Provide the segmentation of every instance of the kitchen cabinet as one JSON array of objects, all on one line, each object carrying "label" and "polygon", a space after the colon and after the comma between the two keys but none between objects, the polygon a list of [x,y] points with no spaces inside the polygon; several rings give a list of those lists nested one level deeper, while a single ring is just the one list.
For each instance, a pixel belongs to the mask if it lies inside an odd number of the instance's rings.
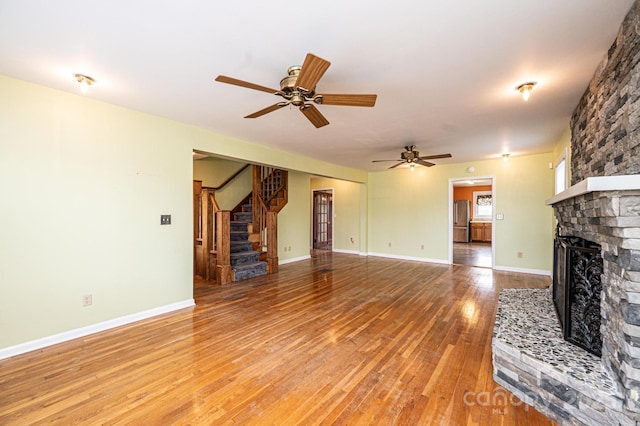
[{"label": "kitchen cabinet", "polygon": [[492,222],[471,222],[471,240],[477,242],[491,242],[492,238]]}]

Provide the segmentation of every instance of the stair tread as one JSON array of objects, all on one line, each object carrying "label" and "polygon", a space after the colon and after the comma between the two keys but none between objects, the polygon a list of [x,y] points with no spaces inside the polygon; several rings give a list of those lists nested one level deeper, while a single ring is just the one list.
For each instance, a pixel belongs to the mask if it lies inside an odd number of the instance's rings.
[{"label": "stair tread", "polygon": [[253,255],[258,254],[259,256],[259,252],[257,251],[251,250],[249,251],[234,252],[230,253],[231,258],[232,257],[239,257]]},{"label": "stair tread", "polygon": [[233,266],[232,268],[237,271],[237,270],[241,270],[254,268],[257,266],[262,266],[267,264],[268,263],[263,261],[259,261],[257,262],[244,264]]}]

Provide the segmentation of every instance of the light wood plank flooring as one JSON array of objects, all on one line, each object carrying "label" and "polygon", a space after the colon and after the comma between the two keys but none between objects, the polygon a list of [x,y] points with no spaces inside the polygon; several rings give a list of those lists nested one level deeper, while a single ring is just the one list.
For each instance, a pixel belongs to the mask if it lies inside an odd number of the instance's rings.
[{"label": "light wood plank flooring", "polygon": [[492,268],[492,248],[491,243],[472,242],[466,243],[453,242],[453,264],[472,266]]},{"label": "light wood plank flooring", "polygon": [[549,278],[455,265],[451,266],[316,251],[312,259],[281,266],[278,274],[251,279],[224,288],[197,282],[195,293],[198,306],[0,361],[0,425],[60,424],[159,425],[188,424],[291,425],[295,424],[382,425],[553,425],[549,419],[517,400],[493,382],[490,343],[499,289],[507,287],[548,287]]}]

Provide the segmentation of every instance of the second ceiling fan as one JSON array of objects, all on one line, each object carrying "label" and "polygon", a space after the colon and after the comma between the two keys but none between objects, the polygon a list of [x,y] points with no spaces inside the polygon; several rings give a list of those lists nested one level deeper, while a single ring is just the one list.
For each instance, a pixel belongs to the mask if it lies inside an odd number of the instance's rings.
[{"label": "second ceiling fan", "polygon": [[374,107],[378,95],[372,94],[316,94],[316,85],[332,63],[308,52],[302,66],[289,67],[287,76],[281,80],[279,90],[274,89],[226,76],[220,74],[215,80],[219,82],[230,84],[274,94],[285,99],[244,117],[247,118],[256,118],[289,105],[297,106],[309,121],[317,128],[327,125],[329,122],[320,112],[314,104],[345,106]]},{"label": "second ceiling fan", "polygon": [[416,151],[416,145],[405,146],[405,151],[401,153],[401,158],[398,160],[373,160],[372,162],[377,162],[398,161],[398,163],[388,168],[391,169],[395,168],[403,164],[408,164],[412,166],[415,164],[419,164],[423,166],[430,167],[435,165],[435,164],[424,160],[428,160],[446,158],[450,158],[453,156],[449,153],[445,154],[441,154],[426,156],[420,156],[418,151]]}]

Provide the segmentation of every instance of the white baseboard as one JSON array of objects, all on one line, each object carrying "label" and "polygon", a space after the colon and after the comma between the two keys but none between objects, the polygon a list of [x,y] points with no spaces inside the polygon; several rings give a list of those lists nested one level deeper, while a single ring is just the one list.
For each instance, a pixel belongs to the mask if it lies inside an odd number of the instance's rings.
[{"label": "white baseboard", "polygon": [[360,251],[354,250],[334,249],[332,251],[337,253],[352,254],[358,255],[362,255],[362,253]]},{"label": "white baseboard", "polygon": [[67,331],[2,349],[0,349],[0,360],[32,351],[99,332],[170,312],[194,306],[195,305],[194,298],[183,301],[116,318],[95,324]]},{"label": "white baseboard", "polygon": [[312,257],[309,255],[304,255],[306,256],[302,256],[294,258],[283,260],[278,262],[279,265],[282,265],[299,261],[310,259]]},{"label": "white baseboard", "polygon": [[551,277],[552,275],[552,271],[547,270],[533,269],[521,268],[502,266],[496,266],[492,269],[499,271],[511,272],[531,274],[548,276]]},{"label": "white baseboard", "polygon": [[416,257],[396,255],[383,253],[375,253],[369,252],[367,256],[381,257],[395,259],[414,261],[429,263],[443,264],[450,265],[448,261],[444,259],[435,259]]}]

